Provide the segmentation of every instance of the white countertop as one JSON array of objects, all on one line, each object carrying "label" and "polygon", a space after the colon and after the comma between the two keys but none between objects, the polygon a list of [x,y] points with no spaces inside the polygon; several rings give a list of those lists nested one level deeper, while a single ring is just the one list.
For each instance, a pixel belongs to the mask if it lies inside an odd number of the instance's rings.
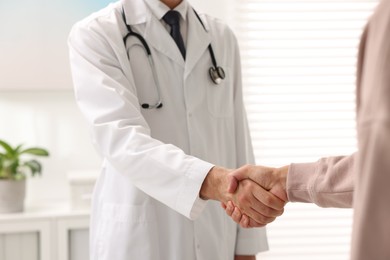
[{"label": "white countertop", "polygon": [[73,218],[71,217],[89,216],[90,211],[89,209],[75,210],[71,209],[70,202],[68,201],[38,201],[36,202],[26,203],[24,212],[17,213],[13,213],[1,214],[0,212],[0,222],[7,221],[14,221],[21,220],[25,221],[30,219],[55,218],[61,217],[62,218],[66,217]]}]

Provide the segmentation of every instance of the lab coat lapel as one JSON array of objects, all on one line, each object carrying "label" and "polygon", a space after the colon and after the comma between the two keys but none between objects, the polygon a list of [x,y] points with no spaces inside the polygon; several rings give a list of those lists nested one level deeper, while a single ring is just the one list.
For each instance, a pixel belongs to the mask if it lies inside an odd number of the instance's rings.
[{"label": "lab coat lapel", "polygon": [[150,13],[146,23],[145,35],[144,37],[148,44],[154,47],[158,51],[165,55],[183,67],[184,67],[184,60],[174,40],[166,29],[158,19]]},{"label": "lab coat lapel", "polygon": [[[206,31],[208,26],[204,20],[201,21],[206,25],[206,30],[205,30],[192,9],[188,9],[188,18],[187,41],[186,56],[185,73],[184,78],[187,78],[199,60],[202,55],[206,52],[208,47],[211,42],[211,38],[210,34]],[[207,73],[207,68],[205,68],[205,73]],[[210,60],[210,66],[211,64],[211,58]]]}]

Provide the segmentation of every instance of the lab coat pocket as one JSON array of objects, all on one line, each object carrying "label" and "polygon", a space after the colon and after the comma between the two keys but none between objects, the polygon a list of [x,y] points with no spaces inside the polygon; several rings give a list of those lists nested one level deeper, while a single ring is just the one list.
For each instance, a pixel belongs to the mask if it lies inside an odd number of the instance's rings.
[{"label": "lab coat pocket", "polygon": [[125,260],[134,259],[159,260],[158,243],[157,235],[155,233],[157,229],[155,215],[155,208],[150,205],[142,205],[110,204],[105,204],[103,207],[98,236],[99,244],[99,260]]},{"label": "lab coat pocket", "polygon": [[206,90],[208,109],[211,115],[215,117],[229,117],[233,116],[233,109],[234,111],[233,102],[233,94],[234,88],[233,84],[231,80],[230,70],[225,66],[223,66],[226,75],[224,80],[220,84],[216,85],[210,80]]}]

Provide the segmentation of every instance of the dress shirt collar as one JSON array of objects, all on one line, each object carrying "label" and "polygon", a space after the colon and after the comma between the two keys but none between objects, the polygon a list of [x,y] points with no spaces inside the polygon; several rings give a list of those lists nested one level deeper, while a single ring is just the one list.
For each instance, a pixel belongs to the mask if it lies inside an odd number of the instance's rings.
[{"label": "dress shirt collar", "polygon": [[[154,16],[155,16],[160,20],[162,19],[165,14],[169,11],[170,11],[170,8],[160,1],[158,0],[145,0],[145,1],[147,5],[150,9]],[[184,21],[186,20],[188,9],[188,5],[189,7],[187,0],[183,0],[180,4],[173,9],[174,10],[180,13],[180,14]]]}]

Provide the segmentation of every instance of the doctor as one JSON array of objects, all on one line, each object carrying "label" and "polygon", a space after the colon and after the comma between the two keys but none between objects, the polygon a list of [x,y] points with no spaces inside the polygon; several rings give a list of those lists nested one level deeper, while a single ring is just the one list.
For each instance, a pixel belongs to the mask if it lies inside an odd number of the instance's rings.
[{"label": "doctor", "polygon": [[[283,212],[284,201],[250,182],[243,182],[246,190],[251,189],[252,198],[243,200],[239,192],[233,195],[227,193],[229,169],[234,169],[246,163],[253,163],[253,154],[242,97],[239,53],[236,40],[230,29],[220,21],[205,15],[199,16],[186,0],[124,0],[113,4],[77,23],[69,35],[70,60],[77,102],[90,127],[94,145],[104,159],[102,170],[94,191],[91,224],[91,260],[128,260],[132,259],[153,260],[224,260],[255,259],[255,254],[268,249],[265,229],[242,229],[229,218],[220,207],[217,201],[226,202],[232,200],[243,207],[251,205],[252,217],[262,225],[270,222]],[[255,214],[266,208],[265,214]]]}]

